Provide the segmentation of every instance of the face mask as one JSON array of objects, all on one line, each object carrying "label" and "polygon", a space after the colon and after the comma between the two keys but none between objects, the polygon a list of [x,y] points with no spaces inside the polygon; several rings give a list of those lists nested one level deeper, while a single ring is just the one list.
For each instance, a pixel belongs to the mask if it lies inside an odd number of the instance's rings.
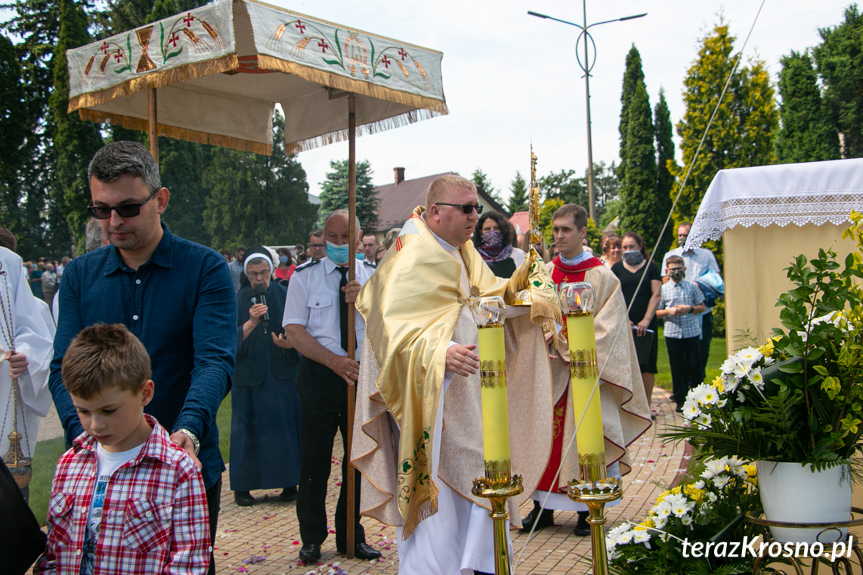
[{"label": "face mask", "polygon": [[349,255],[349,248],[348,244],[341,245],[337,245],[329,241],[326,241],[326,255],[334,264],[343,264],[347,263]]},{"label": "face mask", "polygon": [[363,252],[359,252],[355,254],[356,259],[359,260],[364,260],[365,255]]},{"label": "face mask", "polygon": [[284,264],[288,263],[288,258],[285,256],[280,256],[279,261]]},{"label": "face mask", "polygon": [[675,270],[669,272],[669,276],[673,281],[678,282],[684,279],[685,275],[685,270]]},{"label": "face mask", "polygon": [[640,264],[644,259],[642,252],[639,250],[631,250],[623,252],[622,257],[625,263],[634,266]]}]

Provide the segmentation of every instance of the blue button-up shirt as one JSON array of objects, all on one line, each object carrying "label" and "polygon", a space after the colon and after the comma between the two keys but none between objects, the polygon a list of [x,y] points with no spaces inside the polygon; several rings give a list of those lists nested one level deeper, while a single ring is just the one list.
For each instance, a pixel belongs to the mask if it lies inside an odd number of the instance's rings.
[{"label": "blue button-up shirt", "polygon": [[217,481],[225,467],[218,448],[217,411],[228,390],[236,351],[236,301],[230,274],[224,258],[214,250],[175,236],[163,224],[163,237],[149,261],[135,270],[124,264],[115,246],[107,246],[73,260],[67,265],[59,294],[59,314],[49,386],[69,443],[83,431],[70,397],[63,384],[61,370],[62,360],[71,341],[84,327],[98,323],[123,323],[143,342],[151,358],[155,395],[145,411],[155,417],[170,433],[185,427],[199,438],[203,478],[207,489]]}]

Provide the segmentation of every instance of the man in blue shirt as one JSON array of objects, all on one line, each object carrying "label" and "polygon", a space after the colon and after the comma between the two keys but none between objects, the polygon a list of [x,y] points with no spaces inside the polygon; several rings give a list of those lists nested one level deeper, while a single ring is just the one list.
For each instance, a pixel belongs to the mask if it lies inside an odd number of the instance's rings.
[{"label": "man in blue shirt", "polygon": [[[171,432],[171,439],[199,461],[207,493],[212,540],[215,535],[224,465],[218,447],[216,413],[228,390],[236,351],[236,301],[230,274],[224,259],[214,250],[177,237],[161,224],[160,215],[167,208],[170,192],[160,184],[158,167],[146,148],[136,142],[118,141],[101,148],[93,158],[88,171],[91,194],[90,214],[99,221],[108,245],[71,261],[66,267],[58,297],[60,304],[49,386],[69,443],[83,431],[63,382],[61,372],[62,361],[69,344],[82,328],[97,323],[122,323],[143,342],[152,360],[155,395],[146,410]],[[216,573],[212,561],[209,573]]]}]

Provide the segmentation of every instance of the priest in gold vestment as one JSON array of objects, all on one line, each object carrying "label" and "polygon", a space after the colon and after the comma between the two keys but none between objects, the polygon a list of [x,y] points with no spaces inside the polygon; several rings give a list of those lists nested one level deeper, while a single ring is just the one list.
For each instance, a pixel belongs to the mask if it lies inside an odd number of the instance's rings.
[{"label": "priest in gold vestment", "polygon": [[[488,501],[471,495],[472,481],[484,473],[479,365],[477,351],[478,331],[468,307],[471,297],[499,295],[511,304],[516,291],[526,287],[532,264],[530,258],[508,280],[495,278],[469,240],[481,209],[473,182],[454,175],[443,175],[430,184],[425,207],[417,207],[403,227],[402,234],[359,295],[357,306],[367,324],[361,364],[351,459],[363,477],[361,513],[397,527],[400,572],[451,575],[494,572],[493,533]],[[554,300],[536,301],[533,307],[511,314],[505,325],[512,471],[522,475],[526,494],[510,500],[510,517],[520,524],[517,507],[535,487],[546,463],[551,443],[551,417],[552,395],[549,364],[541,325],[549,326]]]}]

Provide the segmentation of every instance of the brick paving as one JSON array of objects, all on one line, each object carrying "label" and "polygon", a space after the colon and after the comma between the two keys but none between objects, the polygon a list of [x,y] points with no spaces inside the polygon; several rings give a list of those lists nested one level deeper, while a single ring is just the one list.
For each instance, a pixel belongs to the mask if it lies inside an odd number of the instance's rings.
[{"label": "brick paving", "polygon": [[[392,575],[398,573],[398,557],[395,542],[395,529],[368,518],[363,519],[367,542],[383,554],[382,559],[372,562],[350,559],[336,552],[334,536],[329,537],[322,546],[322,557],[319,565],[305,566],[299,564],[298,553],[301,546],[294,504],[278,502],[279,490],[252,492],[258,501],[252,508],[235,506],[226,471],[218,531],[214,544],[218,574],[282,575],[288,573],[304,574],[309,573],[323,574],[343,570],[351,575],[366,574]],[[656,422],[635,444],[632,457],[633,471],[624,478],[624,497],[621,504],[607,510],[609,528],[625,520],[643,516],[661,491],[671,485],[681,468],[685,470],[688,457],[682,444],[664,446],[658,436],[666,426],[675,423],[674,406],[667,391],[657,388],[653,399]],[[572,535],[577,519],[574,512],[557,512],[555,516],[555,526],[538,531],[528,541],[528,532],[515,530],[511,532],[517,563],[512,571],[517,574],[546,575],[581,574],[590,572],[590,538]],[[333,517],[337,498],[342,452],[338,438],[327,503],[329,518]],[[523,516],[533,507],[530,501],[521,506]]]}]

